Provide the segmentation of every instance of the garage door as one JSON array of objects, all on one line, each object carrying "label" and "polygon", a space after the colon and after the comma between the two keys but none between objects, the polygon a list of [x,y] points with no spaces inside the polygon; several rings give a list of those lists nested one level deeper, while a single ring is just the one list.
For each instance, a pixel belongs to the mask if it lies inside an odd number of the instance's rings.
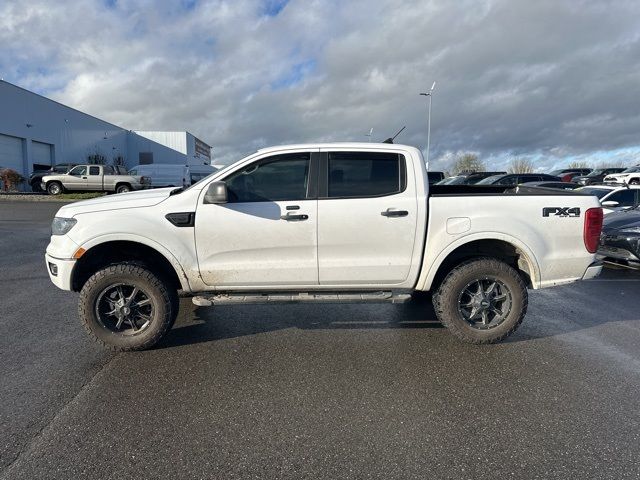
[{"label": "garage door", "polygon": [[22,139],[16,137],[0,134],[0,167],[13,169],[20,173],[23,173],[23,144]]},{"label": "garage door", "polygon": [[32,141],[32,166],[33,170],[41,169],[45,166],[52,166],[52,149],[50,144],[40,142]]}]

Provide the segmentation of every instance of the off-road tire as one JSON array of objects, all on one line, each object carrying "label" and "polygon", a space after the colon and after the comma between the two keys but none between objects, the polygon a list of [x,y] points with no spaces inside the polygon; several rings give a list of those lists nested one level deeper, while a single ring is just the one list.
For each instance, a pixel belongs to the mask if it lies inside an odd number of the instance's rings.
[{"label": "off-road tire", "polygon": [[116,187],[116,188],[115,192],[119,194],[122,193],[127,193],[132,191],[132,189],[130,185],[128,184],[118,184]]},{"label": "off-road tire", "polygon": [[[90,277],[81,290],[78,309],[80,320],[92,339],[107,349],[113,351],[125,351],[144,350],[153,347],[171,328],[176,319],[179,302],[177,291],[171,288],[169,284],[146,268],[134,262],[125,262],[108,266],[100,270]],[[128,336],[113,332],[103,326],[97,318],[95,306],[100,292],[108,286],[118,282],[125,282],[131,285],[139,286],[151,297],[155,307],[154,315],[148,327],[143,331],[137,334]]]},{"label": "off-road tire", "polygon": [[[465,342],[475,344],[487,344],[499,342],[514,332],[522,322],[526,314],[528,303],[528,295],[526,286],[521,277],[516,270],[502,261],[492,258],[477,258],[460,264],[451,271],[442,282],[433,296],[433,305],[438,318],[443,325],[456,337]],[[503,283],[510,291],[512,298],[511,310],[502,323],[488,330],[480,330],[471,326],[463,317],[458,308],[458,300],[463,289],[472,281],[485,278],[487,276],[494,278]]]},{"label": "off-road tire", "polygon": [[51,195],[58,195],[64,193],[64,189],[61,183],[60,182],[52,181],[54,182],[50,182],[46,185],[47,193]]}]

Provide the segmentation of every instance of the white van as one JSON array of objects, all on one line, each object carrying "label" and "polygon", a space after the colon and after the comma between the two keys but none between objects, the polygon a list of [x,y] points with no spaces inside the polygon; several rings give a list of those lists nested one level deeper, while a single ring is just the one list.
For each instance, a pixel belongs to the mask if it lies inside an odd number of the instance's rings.
[{"label": "white van", "polygon": [[193,165],[193,166],[174,164],[147,164],[143,165],[138,165],[129,170],[129,175],[143,175],[151,178],[151,184],[153,188],[172,187],[187,187],[216,171],[216,168],[206,165]]}]

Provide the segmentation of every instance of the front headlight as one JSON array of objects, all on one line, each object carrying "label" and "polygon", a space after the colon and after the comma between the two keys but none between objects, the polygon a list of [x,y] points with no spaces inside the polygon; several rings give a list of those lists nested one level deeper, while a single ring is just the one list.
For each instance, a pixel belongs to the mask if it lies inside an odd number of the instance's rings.
[{"label": "front headlight", "polygon": [[52,235],[64,235],[69,232],[72,228],[77,222],[77,220],[73,218],[54,217],[52,224]]}]

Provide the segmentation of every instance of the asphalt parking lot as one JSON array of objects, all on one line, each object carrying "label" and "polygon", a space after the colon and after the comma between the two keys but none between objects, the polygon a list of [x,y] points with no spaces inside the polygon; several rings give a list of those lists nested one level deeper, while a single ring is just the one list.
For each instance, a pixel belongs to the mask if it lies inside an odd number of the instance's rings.
[{"label": "asphalt parking lot", "polygon": [[51,219],[60,203],[0,202],[0,479],[57,478],[470,478],[640,478],[640,273],[612,269],[596,280],[531,293],[529,312],[522,328],[504,344],[480,347],[459,343],[440,326],[428,301],[396,305],[229,306],[212,309],[197,308],[185,299],[176,327],[157,349],[145,352],[111,355],[90,342],[78,322],[76,310],[77,295],[59,291],[49,282],[43,260]]}]

